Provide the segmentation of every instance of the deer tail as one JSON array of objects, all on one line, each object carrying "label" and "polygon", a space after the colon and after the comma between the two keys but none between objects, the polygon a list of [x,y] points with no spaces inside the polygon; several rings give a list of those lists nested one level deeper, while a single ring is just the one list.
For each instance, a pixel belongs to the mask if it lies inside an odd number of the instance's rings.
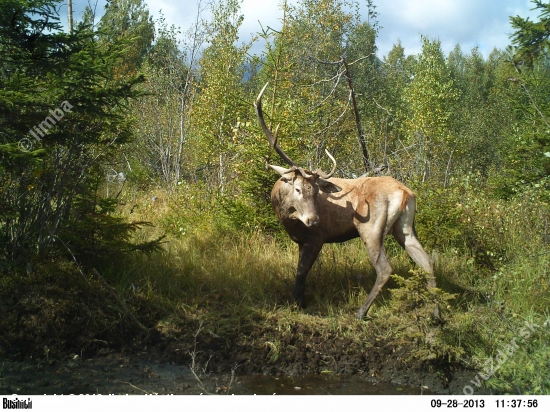
[{"label": "deer tail", "polygon": [[408,190],[404,190],[403,193],[402,201],[400,207],[400,211],[404,211],[407,205],[407,204],[412,197],[413,201],[415,198],[415,194]]}]

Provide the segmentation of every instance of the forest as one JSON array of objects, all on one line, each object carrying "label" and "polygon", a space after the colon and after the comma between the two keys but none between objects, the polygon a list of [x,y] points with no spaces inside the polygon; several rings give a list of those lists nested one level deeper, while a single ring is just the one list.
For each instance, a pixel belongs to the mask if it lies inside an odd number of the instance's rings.
[{"label": "forest", "polygon": [[[56,0],[0,0],[0,357],[13,360],[66,358],[70,353],[89,358],[113,351],[136,351],[155,347],[172,361],[184,365],[201,363],[204,372],[368,374],[384,381],[390,372],[429,371],[447,388],[458,373],[468,376],[464,393],[550,394],[550,3],[532,0],[539,20],[510,15],[510,46],[484,57],[478,48],[443,53],[439,40],[422,36],[422,52],[408,55],[398,39],[386,57],[379,54],[376,43],[379,27],[375,2],[366,0],[368,15],[361,15],[355,0],[301,0],[294,4],[281,3],[281,27],[264,27],[245,43],[237,36],[245,13],[239,0],[201,1],[192,27],[170,27],[163,18],[154,20],[144,0],[110,0],[100,18],[90,7],[65,30]],[[331,170],[327,148],[337,161],[336,178],[389,175],[409,186],[417,195],[416,230],[420,241],[434,261],[438,290],[426,289],[426,276],[390,236],[384,243],[395,274],[378,297],[365,320],[353,319],[377,277],[361,240],[325,245],[308,278],[305,308],[298,308],[290,299],[299,252],[280,224],[271,206],[271,189],[279,176],[265,165],[282,163],[262,132],[253,104],[263,86],[269,82],[263,99],[265,117],[284,151],[305,168]],[[440,304],[442,320],[436,323],[430,316],[435,302]]]}]

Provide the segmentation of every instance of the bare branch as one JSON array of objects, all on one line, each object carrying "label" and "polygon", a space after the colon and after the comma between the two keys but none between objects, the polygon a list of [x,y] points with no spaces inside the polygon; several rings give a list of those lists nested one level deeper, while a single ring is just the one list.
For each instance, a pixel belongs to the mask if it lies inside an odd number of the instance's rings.
[{"label": "bare branch", "polygon": [[366,140],[364,132],[362,128],[359,111],[358,110],[351,75],[349,71],[349,67],[343,56],[342,58],[342,62],[345,68],[345,73],[349,88],[350,88],[351,98],[353,106],[356,122],[358,134],[358,139],[362,150],[363,156],[364,167],[367,172],[369,171],[370,163],[370,158],[366,143]]},{"label": "bare branch", "polygon": [[374,55],[375,55],[375,53],[371,53],[367,55],[357,59],[351,63],[348,63],[348,66],[352,66],[360,61],[364,60]]},{"label": "bare branch", "polygon": [[327,132],[332,126],[340,121],[348,110],[350,102],[351,102],[351,93],[350,91],[350,96],[346,105],[346,106],[343,111],[335,120],[331,122],[324,128],[320,131],[315,134],[317,136],[321,135]]}]

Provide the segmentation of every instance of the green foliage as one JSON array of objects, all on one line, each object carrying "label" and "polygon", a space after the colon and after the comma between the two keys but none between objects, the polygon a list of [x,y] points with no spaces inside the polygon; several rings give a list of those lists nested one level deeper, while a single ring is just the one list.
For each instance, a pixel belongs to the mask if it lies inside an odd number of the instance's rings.
[{"label": "green foliage", "polygon": [[452,108],[458,97],[458,92],[451,77],[438,41],[432,41],[423,37],[423,48],[414,70],[415,78],[408,87],[406,96],[411,108],[411,121],[410,127],[413,132],[418,131],[426,135],[428,139],[436,144],[441,143],[447,143],[450,138],[449,123]]},{"label": "green foliage", "polygon": [[463,250],[466,246],[465,241],[465,233],[468,229],[470,223],[464,215],[461,206],[461,190],[456,187],[446,189],[440,188],[436,188],[432,190],[421,190],[418,194],[418,209],[415,222],[419,237],[424,245],[429,249],[451,247],[458,248]]},{"label": "green foliage", "polygon": [[172,196],[169,206],[171,212],[161,218],[161,226],[166,232],[178,237],[196,233],[209,232],[214,229],[219,228],[223,226],[223,214],[216,196],[209,191],[206,183],[198,183],[190,184],[183,181],[178,187],[176,192]]},{"label": "green foliage", "polygon": [[268,145],[254,142],[249,145],[242,145],[240,154],[244,160],[237,165],[241,192],[237,194],[228,194],[221,199],[227,217],[237,229],[248,229],[273,231],[281,228],[271,206],[271,190],[278,177],[271,169],[265,170],[265,152],[270,149]]},{"label": "green foliage", "polygon": [[238,32],[243,18],[239,10],[239,1],[229,0],[215,5],[212,11],[213,19],[206,27],[207,38],[210,44],[204,51],[200,63],[201,72],[200,93],[197,97],[194,108],[195,119],[194,124],[194,132],[191,143],[196,154],[194,159],[195,165],[199,167],[206,164],[217,164],[216,186],[223,193],[232,189],[227,186],[232,176],[233,166],[231,159],[234,155],[239,142],[235,138],[233,131],[240,119],[246,119],[252,111],[251,100],[243,88],[241,83],[245,73],[246,54],[249,46],[245,45],[239,47],[235,46]]},{"label": "green foliage", "polygon": [[450,188],[436,188],[432,190],[423,190],[420,186],[418,210],[416,217],[416,227],[422,243],[429,249],[439,250],[449,248],[461,253],[469,254],[474,262],[486,266],[494,267],[494,260],[503,258],[503,251],[500,244],[500,239],[505,228],[498,215],[492,215],[498,208],[493,210],[494,204],[481,192],[475,187],[475,180],[479,180],[479,176],[466,175],[462,180],[452,182]]},{"label": "green foliage", "polygon": [[414,67],[414,78],[406,88],[404,96],[410,113],[404,125],[409,142],[418,142],[419,146],[416,175],[424,180],[432,176],[441,182],[445,180],[443,172],[447,170],[445,166],[453,152],[460,148],[460,143],[457,136],[452,133],[451,122],[452,114],[460,95],[444,58],[439,41],[431,41],[424,36],[422,50]]},{"label": "green foliage", "polygon": [[464,349],[455,343],[447,341],[444,329],[435,326],[432,317],[433,310],[437,304],[440,309],[442,317],[445,318],[450,312],[451,307],[450,302],[455,299],[458,295],[448,293],[438,288],[429,288],[426,276],[420,269],[410,270],[411,276],[407,278],[396,275],[392,275],[399,288],[392,290],[392,297],[391,306],[398,313],[406,314],[407,321],[394,332],[397,338],[402,344],[411,341],[415,342],[417,348],[411,355],[407,361],[413,360],[435,364],[439,362],[456,363],[465,353]]},{"label": "green foliage", "polygon": [[[342,75],[340,65],[336,63],[349,51],[351,58],[368,56],[374,49],[374,33],[366,23],[362,24],[357,13],[349,10],[357,10],[355,2],[329,0],[320,2],[306,1],[284,7],[283,29],[276,32],[265,31],[262,36],[266,41],[265,64],[259,74],[261,81],[257,83],[256,94],[266,81],[271,81],[270,86],[264,97],[264,113],[273,127],[279,125],[279,143],[295,162],[314,168],[330,164],[323,149],[328,148],[340,160],[341,172],[350,175],[364,169],[360,151],[358,151],[357,136],[354,120],[349,109],[349,88]],[[360,73],[366,65],[358,66],[355,73]]]},{"label": "green foliage", "polygon": [[550,86],[550,73],[548,67],[548,38],[550,34],[548,23],[550,5],[534,0],[535,8],[542,11],[536,23],[518,16],[511,18],[511,23],[515,31],[511,37],[515,46],[507,49],[507,63],[512,74],[508,79],[516,91],[515,97],[511,103],[515,110],[516,122],[509,132],[511,144],[504,158],[506,162],[504,172],[494,180],[499,194],[506,198],[525,191],[536,192],[542,198],[548,200],[550,169],[550,159],[546,154],[550,148],[549,121],[550,108],[547,97]]},{"label": "green foliage", "polygon": [[487,386],[501,393],[518,394],[546,395],[550,394],[550,373],[548,366],[550,359],[549,341],[548,336],[550,332],[548,326],[543,324],[543,329],[534,338],[529,340],[517,351],[516,351],[511,359],[503,363],[497,374],[487,382]]},{"label": "green foliage", "polygon": [[188,137],[190,117],[195,89],[194,73],[186,63],[186,52],[179,49],[180,45],[176,38],[178,33],[174,27],[167,28],[162,17],[157,23],[157,40],[141,68],[147,80],[142,84],[145,95],[133,103],[131,108],[134,115],[139,120],[134,127],[136,140],[125,148],[131,163],[130,177],[137,184],[147,187],[149,185],[161,185],[172,190],[191,169],[185,166],[188,159],[184,150]]},{"label": "green foliage", "polygon": [[550,20],[550,4],[543,3],[541,0],[532,0],[536,10],[540,10],[540,20],[536,22],[530,21],[529,18],[523,18],[519,16],[514,16],[510,17],[510,22],[515,31],[511,36],[512,42],[520,47],[518,55],[514,57],[513,61],[518,64],[526,63],[530,65],[542,56],[548,55],[549,50],[549,40],[550,32],[549,28]]},{"label": "green foliage", "polygon": [[89,266],[98,266],[109,265],[110,260],[121,257],[121,252],[127,252],[135,250],[140,250],[149,253],[159,248],[159,242],[163,236],[155,240],[132,245],[136,231],[142,227],[152,225],[148,222],[140,221],[128,222],[127,218],[115,215],[119,200],[111,198],[101,198],[91,189],[86,193],[75,197],[67,226],[61,229],[55,239],[61,242],[72,253],[79,263]]},{"label": "green foliage", "polygon": [[[3,59],[0,65],[0,125],[3,131],[0,137],[0,190],[3,195],[3,207],[0,213],[0,237],[3,243],[2,263],[20,265],[52,255],[67,254],[77,242],[77,250],[95,250],[97,238],[114,242],[126,240],[132,228],[111,217],[113,202],[104,202],[98,197],[103,176],[102,164],[112,161],[122,143],[127,142],[132,136],[132,123],[125,115],[128,101],[138,96],[135,86],[144,80],[141,76],[118,77],[116,70],[128,45],[125,41],[116,42],[107,49],[95,40],[95,34],[90,27],[79,25],[71,36],[59,30],[57,10],[53,1],[33,1],[29,2],[10,2],[0,22],[0,28],[4,33],[0,47],[9,58]],[[54,35],[42,30],[47,27],[54,30]],[[87,238],[82,232],[89,234],[91,229],[96,234]],[[30,43],[29,36],[38,40]],[[86,218],[93,215],[92,221]]]},{"label": "green foliage", "polygon": [[[513,200],[505,201],[493,198],[481,189],[479,185],[483,180],[480,175],[466,175],[462,180],[451,181],[451,186],[445,189],[428,190],[418,187],[418,212],[416,216],[416,228],[422,243],[429,249],[440,249],[450,248],[471,256],[472,262],[493,270],[516,256],[518,250],[535,254],[542,245],[538,242],[531,242],[531,231],[538,233],[545,233],[549,210],[546,202],[540,200],[536,194],[526,194]],[[545,235],[539,235],[538,240],[545,239]]]},{"label": "green foliage", "polygon": [[464,54],[458,46],[448,56],[447,63],[457,87],[460,91],[460,97],[455,107],[451,120],[452,134],[461,137],[448,166],[454,176],[472,173],[479,174],[484,178],[488,177],[491,167],[500,162],[502,154],[506,153],[507,140],[501,137],[507,133],[514,120],[514,113],[508,99],[502,97],[510,95],[510,85],[505,77],[507,72],[502,70],[502,52],[495,51],[485,60],[477,48],[473,48],[469,54]]},{"label": "green foliage", "polygon": [[410,270],[411,276],[406,279],[398,275],[392,275],[392,277],[397,284],[399,288],[392,291],[392,296],[395,301],[395,305],[398,311],[407,313],[412,312],[413,316],[418,320],[422,318],[429,319],[435,305],[439,305],[446,312],[450,307],[450,301],[456,298],[456,295],[447,293],[437,288],[429,288],[426,274],[420,269]]},{"label": "green foliage", "polygon": [[124,41],[126,45],[126,48],[120,57],[119,65],[116,70],[117,76],[130,76],[135,74],[151,49],[154,38],[155,30],[153,21],[143,0],[110,0],[105,6],[105,13],[101,19],[99,25],[99,36],[100,42],[104,43],[104,47],[108,47]]}]

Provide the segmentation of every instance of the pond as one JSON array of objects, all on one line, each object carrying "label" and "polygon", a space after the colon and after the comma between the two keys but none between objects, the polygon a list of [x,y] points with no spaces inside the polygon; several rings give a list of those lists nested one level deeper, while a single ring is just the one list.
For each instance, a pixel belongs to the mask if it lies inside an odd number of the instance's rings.
[{"label": "pond", "polygon": [[331,373],[316,375],[288,377],[290,376],[237,375],[232,378],[230,374],[203,374],[196,372],[201,378],[195,377],[190,368],[185,366],[140,359],[132,360],[132,357],[115,356],[82,360],[75,356],[69,361],[38,361],[28,360],[20,362],[0,361],[0,393],[5,394],[43,395],[60,394],[196,394],[204,393],[265,395],[270,394],[291,395],[334,395],[427,394],[431,393],[428,387],[414,387],[373,381],[364,376],[342,376]]}]

